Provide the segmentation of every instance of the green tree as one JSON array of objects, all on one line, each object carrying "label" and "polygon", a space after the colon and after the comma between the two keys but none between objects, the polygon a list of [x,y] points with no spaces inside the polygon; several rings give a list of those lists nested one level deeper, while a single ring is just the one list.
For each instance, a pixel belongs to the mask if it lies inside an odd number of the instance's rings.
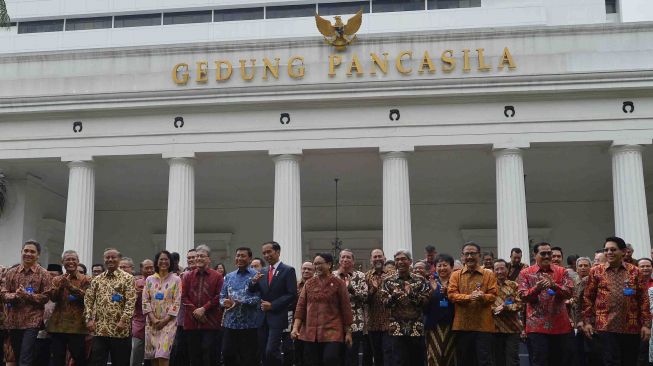
[{"label": "green tree", "polygon": [[10,18],[6,7],[5,0],[0,0],[0,27],[9,27],[10,25]]}]

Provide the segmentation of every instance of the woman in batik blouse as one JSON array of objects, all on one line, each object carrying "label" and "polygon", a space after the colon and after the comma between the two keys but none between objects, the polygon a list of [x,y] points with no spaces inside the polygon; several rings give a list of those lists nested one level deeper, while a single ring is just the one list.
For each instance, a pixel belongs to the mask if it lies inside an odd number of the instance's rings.
[{"label": "woman in batik blouse", "polygon": [[432,273],[427,273],[431,289],[431,295],[428,303],[424,311],[425,315],[425,324],[424,322],[427,351],[427,366],[452,366],[456,364],[455,357],[455,349],[454,334],[451,329],[454,316],[454,304],[449,301],[447,295],[447,290],[449,279],[453,270],[454,260],[450,255],[445,254],[441,254],[436,257],[436,271]]},{"label": "woman in batik blouse", "polygon": [[175,268],[171,268],[172,262],[171,254],[164,250],[156,254],[154,261],[155,269],[155,274],[147,278],[143,291],[142,301],[143,305],[143,313],[146,317],[145,340],[145,359],[151,359],[153,366],[168,366],[171,348],[174,340],[177,327],[176,321],[181,301],[181,280],[174,272]]}]

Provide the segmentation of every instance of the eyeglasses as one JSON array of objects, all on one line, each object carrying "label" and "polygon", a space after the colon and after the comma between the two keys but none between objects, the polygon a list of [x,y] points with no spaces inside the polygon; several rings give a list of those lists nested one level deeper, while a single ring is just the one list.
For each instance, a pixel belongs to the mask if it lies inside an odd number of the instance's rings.
[{"label": "eyeglasses", "polygon": [[464,257],[471,257],[475,256],[479,254],[479,252],[463,252],[462,255]]},{"label": "eyeglasses", "polygon": [[200,254],[196,255],[196,258],[208,258],[208,255],[203,254]]},{"label": "eyeglasses", "polygon": [[620,249],[616,248],[604,248],[603,250],[605,253],[610,252],[616,252]]},{"label": "eyeglasses", "polygon": [[539,255],[543,257],[551,256],[552,255],[552,251],[541,251],[537,253]]}]

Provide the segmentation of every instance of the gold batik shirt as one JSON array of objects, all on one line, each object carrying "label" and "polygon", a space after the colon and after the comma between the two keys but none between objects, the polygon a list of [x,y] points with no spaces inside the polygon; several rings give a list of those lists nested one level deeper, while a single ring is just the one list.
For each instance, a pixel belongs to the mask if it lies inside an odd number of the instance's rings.
[{"label": "gold batik shirt", "polygon": [[[118,338],[130,337],[130,330],[131,320],[134,313],[136,298],[136,294],[133,276],[117,268],[112,274],[106,271],[93,279],[84,299],[85,305],[85,316],[87,321],[91,319],[95,321],[95,335],[98,336]],[[126,325],[123,329],[119,330],[115,327],[119,321]]]},{"label": "gold batik shirt", "polygon": [[368,294],[368,286],[365,277],[365,273],[355,270],[351,273],[346,274],[343,272],[335,271],[332,273],[346,283],[353,315],[352,332],[363,332],[365,329],[365,304]]}]

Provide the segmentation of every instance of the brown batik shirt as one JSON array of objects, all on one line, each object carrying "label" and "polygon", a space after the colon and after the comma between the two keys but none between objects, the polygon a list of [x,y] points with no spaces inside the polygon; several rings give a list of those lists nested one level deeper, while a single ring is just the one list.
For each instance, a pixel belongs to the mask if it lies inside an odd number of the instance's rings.
[{"label": "brown batik shirt", "polygon": [[381,289],[384,279],[392,274],[391,272],[384,269],[378,274],[372,269],[365,274],[365,277],[368,288],[368,309],[367,330],[371,332],[384,332],[388,330],[390,311],[385,305],[383,301],[383,297]]},{"label": "brown batik shirt", "polygon": [[348,292],[353,314],[352,332],[363,332],[365,329],[365,304],[368,294],[368,287],[365,278],[365,273],[355,270],[351,273],[347,274],[334,271],[333,274],[345,282]]},{"label": "brown batik shirt", "polygon": [[424,277],[411,273],[405,278],[400,277],[398,273],[395,273],[384,280],[381,291],[385,305],[390,308],[389,329],[390,335],[395,336],[403,336],[420,337],[424,335],[423,312],[424,305],[428,302],[431,290],[430,285]]},{"label": "brown batik shirt", "polygon": [[[117,268],[112,274],[106,271],[93,279],[90,286],[86,292],[85,301],[85,316],[87,321],[91,319],[95,321],[95,335],[104,337],[121,338],[130,337],[130,327],[135,308],[136,294],[133,276]],[[123,329],[117,330],[116,324],[121,321],[125,326]]]},{"label": "brown batik shirt", "polygon": [[[49,293],[51,301],[55,303],[55,308],[47,323],[47,332],[53,333],[88,334],[84,318],[84,299],[85,293],[90,285],[91,281],[90,277],[77,273],[71,275],[66,274],[55,277],[52,282],[52,287]],[[68,287],[62,284],[66,275],[70,281]]]},{"label": "brown batik shirt", "polygon": [[[7,272],[4,283],[2,287],[2,297],[7,306],[7,317],[5,323],[6,329],[22,329],[37,328],[41,326],[43,322],[44,306],[49,299],[47,294],[51,286],[51,276],[44,268],[37,264],[27,268],[21,265],[11,269]],[[15,293],[21,286],[31,294],[28,299],[22,299]]]}]

